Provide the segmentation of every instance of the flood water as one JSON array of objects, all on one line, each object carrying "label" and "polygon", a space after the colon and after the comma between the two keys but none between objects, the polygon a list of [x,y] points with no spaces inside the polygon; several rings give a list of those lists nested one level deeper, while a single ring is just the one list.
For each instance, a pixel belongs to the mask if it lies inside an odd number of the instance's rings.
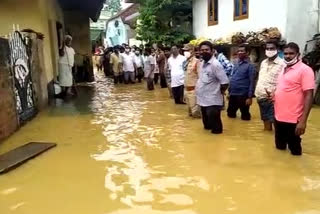
[{"label": "flood water", "polygon": [[252,122],[244,122],[238,119],[232,120],[223,115],[225,130],[223,135],[217,136],[203,130],[201,120],[187,118],[186,106],[175,106],[168,96],[167,89],[158,89],[153,92],[146,91],[143,85],[125,86],[113,86],[110,80],[100,79],[97,83],[82,89],[82,99],[65,102],[57,101],[55,106],[49,108],[0,145],[1,154],[25,143],[33,141],[56,142],[58,146],[6,175],[0,176],[0,214],[194,214],[320,214],[320,108],[313,109],[304,143],[304,156],[294,157],[287,152],[274,150],[273,133],[264,133],[256,104],[252,108],[253,118]]}]

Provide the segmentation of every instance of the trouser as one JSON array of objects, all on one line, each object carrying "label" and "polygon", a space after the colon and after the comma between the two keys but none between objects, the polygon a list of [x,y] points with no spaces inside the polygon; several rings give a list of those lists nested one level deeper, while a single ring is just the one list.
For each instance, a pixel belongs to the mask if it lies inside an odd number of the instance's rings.
[{"label": "trouser", "polygon": [[223,133],[223,127],[221,117],[221,112],[222,106],[211,106],[207,107],[201,107],[202,117],[203,122],[205,130],[211,130],[211,132],[215,134],[219,134]]},{"label": "trouser", "polygon": [[134,72],[126,71],[124,73],[124,78],[125,84],[129,84],[129,82],[133,84],[135,83],[135,74]]},{"label": "trouser", "polygon": [[115,75],[114,76],[114,83],[117,84],[120,82],[120,76],[121,75],[117,74]]},{"label": "trouser", "polygon": [[147,86],[148,90],[154,90],[154,79],[149,77],[147,79]]},{"label": "trouser", "polygon": [[297,124],[292,123],[288,123],[277,121],[275,121],[275,144],[277,149],[282,150],[286,150],[288,144],[289,150],[290,150],[292,155],[302,155],[301,137],[296,135],[295,132]]},{"label": "trouser", "polygon": [[155,73],[154,76],[154,83],[157,84],[158,84],[159,78],[159,73]]},{"label": "trouser", "polygon": [[186,90],[185,92],[186,100],[188,108],[189,116],[196,118],[200,118],[201,116],[200,109],[199,105],[197,105],[196,97],[196,93],[195,90],[189,90],[191,91]]},{"label": "trouser", "polygon": [[172,93],[176,104],[184,104],[183,100],[184,96],[184,85],[176,87],[172,87]]},{"label": "trouser", "polygon": [[160,73],[160,82],[161,88],[167,88],[167,83],[166,78],[164,72]]},{"label": "trouser", "polygon": [[144,75],[143,69],[140,67],[141,68],[137,68],[137,77],[140,84],[142,80]]},{"label": "trouser", "polygon": [[241,119],[244,120],[251,120],[251,115],[249,111],[250,111],[250,106],[246,105],[247,96],[230,96],[228,110],[227,111],[228,113],[228,117],[232,118],[236,118],[237,114],[237,112],[240,108],[241,114]]}]

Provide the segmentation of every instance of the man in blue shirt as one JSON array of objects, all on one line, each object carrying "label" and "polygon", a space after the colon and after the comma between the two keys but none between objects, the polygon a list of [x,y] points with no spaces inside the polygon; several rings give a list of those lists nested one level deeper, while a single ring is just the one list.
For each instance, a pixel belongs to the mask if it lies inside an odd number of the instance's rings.
[{"label": "man in blue shirt", "polygon": [[230,94],[229,102],[228,111],[228,117],[232,118],[236,118],[239,108],[241,112],[241,120],[251,120],[251,115],[249,111],[252,104],[252,98],[254,95],[255,82],[256,70],[254,65],[250,61],[248,57],[249,53],[249,48],[245,45],[240,45],[238,49],[238,57],[239,59],[237,63],[235,63],[233,74],[230,79],[229,96]]}]

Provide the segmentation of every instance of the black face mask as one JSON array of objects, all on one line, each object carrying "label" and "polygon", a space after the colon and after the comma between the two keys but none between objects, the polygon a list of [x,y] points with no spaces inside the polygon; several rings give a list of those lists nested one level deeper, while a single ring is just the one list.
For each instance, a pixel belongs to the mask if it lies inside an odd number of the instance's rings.
[{"label": "black face mask", "polygon": [[202,59],[206,62],[207,62],[212,58],[212,54],[208,53],[202,53],[201,56],[202,54]]}]

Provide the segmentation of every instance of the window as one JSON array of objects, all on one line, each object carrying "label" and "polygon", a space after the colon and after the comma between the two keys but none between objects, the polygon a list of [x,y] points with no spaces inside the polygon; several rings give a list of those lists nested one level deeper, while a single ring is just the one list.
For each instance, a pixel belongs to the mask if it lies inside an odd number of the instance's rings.
[{"label": "window", "polygon": [[208,24],[209,26],[218,24],[218,0],[208,0]]},{"label": "window", "polygon": [[248,16],[249,10],[248,12],[249,6],[249,0],[234,0],[234,20],[238,20],[247,19],[248,17]]}]

